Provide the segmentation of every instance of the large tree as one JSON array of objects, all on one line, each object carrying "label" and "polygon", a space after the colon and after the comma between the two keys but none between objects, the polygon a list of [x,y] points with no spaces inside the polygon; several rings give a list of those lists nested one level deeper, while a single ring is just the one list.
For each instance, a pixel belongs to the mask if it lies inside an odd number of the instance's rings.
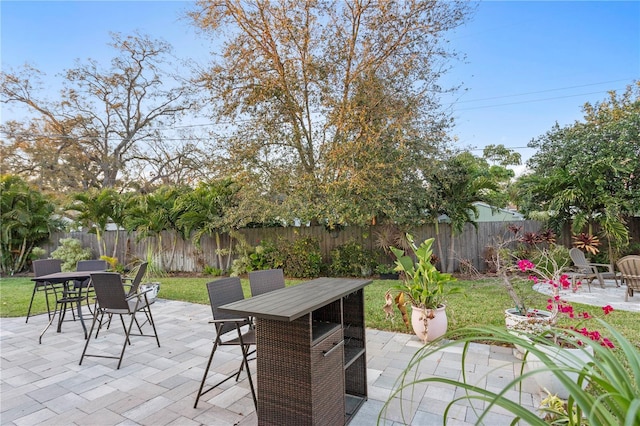
[{"label": "large tree", "polygon": [[437,83],[448,61],[455,53],[445,49],[442,38],[447,31],[463,23],[469,10],[465,2],[401,1],[262,1],[219,0],[199,2],[190,15],[197,26],[215,36],[223,33],[229,35],[210,67],[201,74],[201,81],[211,92],[212,116],[231,124],[217,135],[220,151],[228,161],[218,163],[226,172],[237,173],[263,185],[263,193],[278,201],[283,213],[294,212],[300,220],[326,220],[328,225],[366,223],[379,214],[393,217],[400,208],[393,201],[404,203],[424,185],[418,169],[445,139],[450,120],[439,108],[439,96],[443,90]]},{"label": "large tree", "polygon": [[3,161],[16,172],[33,179],[37,177],[44,189],[57,191],[70,189],[109,188],[127,184],[118,180],[127,176],[127,166],[132,160],[148,157],[159,158],[148,151],[148,147],[163,139],[162,129],[172,126],[179,117],[193,106],[190,97],[191,86],[171,68],[171,46],[165,42],[137,34],[125,37],[114,33],[112,47],[117,51],[108,68],[90,59],[65,72],[62,91],[56,100],[48,100],[43,97],[43,87],[38,69],[28,66],[16,72],[1,72],[0,98],[3,103],[14,103],[26,106],[32,114],[26,121],[6,123],[1,129],[4,134],[2,145]]},{"label": "large tree", "polygon": [[628,231],[624,225],[626,216],[637,215],[640,211],[640,81],[620,94],[610,92],[608,98],[595,104],[586,103],[584,107],[584,120],[562,127],[556,124],[552,129],[528,145],[538,150],[528,163],[533,175],[523,177],[520,186],[535,195],[526,198],[526,210],[540,210],[553,212],[552,223],[559,225],[570,221],[574,232],[592,232],[594,223],[600,224],[605,237],[614,245],[624,245],[628,236]]}]

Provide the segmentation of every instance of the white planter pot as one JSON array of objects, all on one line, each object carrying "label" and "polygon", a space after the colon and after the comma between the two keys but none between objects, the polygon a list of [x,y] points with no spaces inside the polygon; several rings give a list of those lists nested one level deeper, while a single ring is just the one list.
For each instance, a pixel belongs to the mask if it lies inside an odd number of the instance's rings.
[{"label": "white planter pot", "polygon": [[440,337],[446,333],[448,325],[448,322],[444,305],[435,310],[419,308],[412,306],[412,326],[415,334],[425,343],[430,342]]},{"label": "white planter pot", "polygon": [[[555,365],[565,367],[562,371],[576,383],[578,378],[578,373],[574,372],[565,372],[569,368],[579,370],[583,368],[592,358],[594,349],[590,346],[586,346],[582,348],[563,348],[553,345],[536,345],[539,349],[552,359]],[[527,354],[525,370],[530,371],[541,369],[541,371],[536,373],[532,376],[540,391],[546,390],[552,394],[557,394],[558,397],[565,400],[571,395],[567,389],[552,371],[544,371],[548,368],[538,357],[531,353]],[[585,389],[588,384],[588,379],[582,382],[582,389]]]},{"label": "white planter pot", "polygon": [[[552,319],[552,313],[548,311],[536,310],[530,309],[528,316],[520,315],[514,307],[509,309],[505,310],[505,324],[508,331],[515,335],[528,340],[528,339],[524,333],[528,333],[539,334],[551,327]],[[519,345],[515,345],[514,356],[521,360],[525,350]]]},{"label": "white planter pot", "polygon": [[160,288],[160,283],[158,282],[151,282],[147,283],[141,284],[139,288],[141,292],[148,291],[146,290],[151,289],[148,293],[146,293],[148,301],[151,303],[152,301],[156,299]]}]

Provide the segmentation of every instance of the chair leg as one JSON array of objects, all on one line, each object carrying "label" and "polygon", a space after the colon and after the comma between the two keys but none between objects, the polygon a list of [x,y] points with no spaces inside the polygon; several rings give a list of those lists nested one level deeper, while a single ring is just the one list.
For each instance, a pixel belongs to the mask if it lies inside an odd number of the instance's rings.
[{"label": "chair leg", "polygon": [[601,288],[606,288],[604,280],[601,274],[598,273],[597,276],[597,278],[600,284]]},{"label": "chair leg", "polygon": [[[119,369],[121,365],[125,351],[127,346],[127,341],[130,344],[129,336],[133,325],[135,321],[135,313],[134,313],[130,315],[131,317],[130,323],[128,329],[125,330],[126,333],[125,338],[117,367],[117,369]],[[122,315],[120,315],[121,317],[122,319]]]},{"label": "chair leg", "polygon": [[256,410],[257,410],[257,400],[250,370],[248,363],[249,349],[249,345],[245,345],[242,338],[242,335],[240,335],[241,346],[243,354],[243,364],[246,368],[248,380],[250,385],[250,388]]},{"label": "chair leg", "polygon": [[[95,336],[97,339],[100,330],[101,330],[103,323],[104,316],[104,312],[100,312],[100,315],[99,324],[96,330],[96,334]],[[96,310],[98,309],[97,305],[97,301],[95,305],[94,304],[94,309]],[[109,320],[110,320],[110,316],[109,316]]]},{"label": "chair leg", "polygon": [[[87,338],[85,344],[80,360],[79,365],[82,365],[83,357],[84,359],[89,343],[89,342],[93,333],[94,328],[97,321],[98,313],[98,309],[94,309],[94,312],[92,324]],[[97,338],[98,333],[96,330],[96,337],[94,338]]]},{"label": "chair leg", "polygon": [[[126,336],[126,341],[130,346],[131,344],[129,337],[129,332],[127,332],[127,328],[124,321],[123,317],[120,313],[119,317],[120,316],[121,323]],[[132,315],[133,319],[134,320],[135,320],[135,316]]]},{"label": "chair leg", "polygon": [[201,396],[209,391],[218,385],[216,385],[204,392],[203,391],[204,386],[213,358],[218,345],[219,339],[217,335],[206,367],[203,376],[194,405],[194,408],[197,408],[197,405]]},{"label": "chair leg", "polygon": [[244,343],[238,324],[235,326],[238,327],[240,346],[242,352],[243,360],[238,370],[238,372],[228,376],[209,388],[203,391],[207,376],[211,366],[214,354],[219,344],[221,343],[218,329],[216,333],[216,339],[206,367],[203,376],[195,403],[193,408],[197,408],[197,405],[201,396],[207,393],[223,383],[235,377],[236,382],[242,370],[246,368],[248,378],[254,404],[257,411],[257,399],[253,382],[248,362],[250,351],[250,345]]},{"label": "chair leg", "polygon": [[160,347],[160,344],[159,339],[155,325],[155,323],[152,316],[151,310],[147,304],[147,308],[145,309],[145,313],[147,316],[149,322],[152,326],[157,343],[158,347]]}]

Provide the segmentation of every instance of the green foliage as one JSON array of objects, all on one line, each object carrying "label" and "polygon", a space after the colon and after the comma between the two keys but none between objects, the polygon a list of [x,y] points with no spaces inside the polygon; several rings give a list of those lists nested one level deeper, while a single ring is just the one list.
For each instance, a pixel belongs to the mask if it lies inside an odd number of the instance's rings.
[{"label": "green foliage", "polygon": [[220,276],[222,276],[224,272],[222,269],[215,267],[207,265],[204,268],[203,273],[206,275],[210,275],[215,277]]},{"label": "green foliage", "polygon": [[412,236],[407,233],[407,239],[410,243],[412,254],[416,260],[406,254],[403,250],[393,247],[391,249],[396,257],[396,266],[395,270],[404,274],[404,284],[392,287],[394,290],[403,294],[408,298],[408,302],[417,307],[429,309],[435,309],[444,304],[448,295],[460,292],[459,287],[450,287],[449,285],[458,280],[450,274],[441,272],[431,263],[433,238],[425,240],[417,247]]},{"label": "green foliage", "polygon": [[352,277],[369,276],[372,274],[372,270],[376,265],[374,258],[374,254],[369,250],[364,249],[362,246],[354,241],[352,241],[341,245],[332,250],[330,254],[331,260],[329,267],[329,271],[332,276],[345,277]]},{"label": "green foliage", "polygon": [[[454,236],[462,233],[466,224],[470,223],[476,226],[477,208],[472,203],[482,201],[494,206],[499,207],[506,205],[508,196],[504,188],[514,173],[505,167],[497,165],[491,166],[486,158],[477,157],[469,152],[460,152],[446,157],[435,162],[434,166],[424,175],[429,184],[428,190],[429,204],[427,208],[431,222],[437,224],[441,215],[447,215],[452,231],[449,249],[449,254],[441,253],[443,270],[450,273],[454,271]],[[499,154],[492,154],[491,150],[486,153],[489,159],[496,161],[502,157],[502,162],[509,163],[516,160],[507,157],[503,151],[511,152],[503,148],[491,147]]]},{"label": "green foliage", "polygon": [[30,255],[30,259],[33,260],[41,258],[42,256],[46,254],[46,250],[43,249],[39,247],[34,247]]},{"label": "green foliage", "polygon": [[395,270],[395,265],[389,264],[377,264],[375,268],[375,272],[379,274],[398,274]]},{"label": "green foliage", "polygon": [[[77,193],[72,195],[72,202],[67,206],[67,210],[78,212],[76,219],[78,223],[88,229],[90,233],[95,233],[97,238],[100,255],[107,255],[106,250],[106,243],[103,236],[109,223],[114,222],[119,226],[123,225],[125,213],[124,212],[123,197],[115,190],[111,188],[105,188],[101,190],[94,189]],[[116,233],[116,242],[117,244],[118,233]]]},{"label": "green foliage", "polygon": [[249,272],[252,271],[251,266],[251,261],[248,255],[243,255],[233,260],[230,272],[230,276],[240,276]]},{"label": "green foliage", "polygon": [[285,248],[287,254],[284,266],[284,275],[295,278],[313,278],[319,276],[322,266],[322,256],[320,248],[320,243],[317,238],[309,237],[305,237],[296,240]]},{"label": "green foliage", "polygon": [[12,274],[23,271],[27,266],[27,261],[33,257],[32,252],[39,244],[48,241],[52,231],[63,229],[64,225],[61,220],[55,217],[55,204],[39,192],[29,187],[27,183],[17,176],[3,174],[0,178],[0,223],[2,224],[0,236],[0,269],[2,273]]},{"label": "green foliage", "polygon": [[234,260],[232,268],[231,275],[239,276],[251,271],[261,269],[282,268],[286,276],[297,278],[311,278],[319,276],[323,265],[320,244],[317,238],[307,237],[291,241],[282,239],[275,243],[264,240],[256,247]]},{"label": "green foliage", "polygon": [[238,276],[256,270],[283,268],[287,253],[283,248],[288,246],[288,242],[281,241],[277,244],[269,240],[263,240],[255,247],[249,247],[244,249],[244,253],[234,260],[232,268],[232,276]]},{"label": "green foliage", "polygon": [[176,217],[175,223],[185,236],[190,235],[194,244],[198,246],[203,235],[213,235],[216,240],[216,246],[221,249],[216,252],[218,264],[223,265],[223,253],[227,254],[227,268],[230,264],[233,251],[231,247],[222,248],[221,233],[228,232],[233,237],[233,231],[243,224],[237,222],[237,217],[234,211],[240,210],[238,196],[241,188],[237,182],[230,178],[208,181],[199,183],[193,191],[188,191],[177,197],[172,214]]},{"label": "green foliage", "polygon": [[518,184],[522,209],[526,212],[545,211],[552,213],[550,221],[557,232],[564,223],[572,222],[572,233],[585,232],[592,235],[592,225],[597,224],[601,226],[602,234],[615,250],[622,250],[628,241],[628,231],[625,225],[625,217],[636,214],[640,209],[640,166],[637,155],[640,150],[640,127],[637,122],[640,115],[640,81],[636,83],[621,94],[610,92],[608,98],[594,105],[587,103],[584,107],[584,120],[561,128],[557,124],[544,135],[530,142],[529,146],[538,150],[528,163],[533,173],[520,178]]},{"label": "green foliage", "polygon": [[90,248],[82,248],[82,244],[80,240],[72,238],[64,238],[60,240],[58,248],[51,253],[51,257],[53,258],[62,260],[62,271],[71,271],[76,270],[77,262],[81,260],[88,260],[92,259],[92,253]]},{"label": "green foliage", "polygon": [[105,260],[108,264],[109,266],[109,270],[114,271],[121,273],[124,273],[124,265],[118,261],[118,259],[114,257],[104,256],[105,255],[101,256],[100,257],[101,260]]},{"label": "green foliage", "polygon": [[[547,345],[544,339],[531,335],[526,337],[511,333],[503,327],[471,327],[455,330],[455,341],[446,341],[454,336],[449,334],[419,350],[403,370],[379,418],[385,414],[391,400],[411,391],[414,386],[444,385],[457,387],[465,391],[446,406],[443,417],[446,418],[453,405],[465,401],[473,406],[481,401],[485,410],[478,410],[477,424],[485,423],[491,407],[496,406],[512,414],[514,419],[529,425],[546,425],[546,421],[536,412],[529,410],[510,395],[509,391],[514,389],[522,391],[524,382],[536,375],[550,373],[562,383],[569,391],[566,414],[561,419],[570,420],[575,413],[577,418],[584,416],[587,425],[624,425],[640,424],[640,352],[638,348],[608,323],[598,320],[609,335],[613,336],[614,344],[618,349],[612,350],[576,332],[569,332],[584,343],[580,348],[587,360],[585,364],[575,362],[573,358],[568,358],[567,366],[559,364],[556,358],[540,347]],[[525,372],[523,363],[520,374],[501,389],[491,390],[476,386],[479,377],[467,377],[464,366],[467,358],[475,356],[470,344],[477,342],[521,346],[526,353],[525,357],[536,356],[544,366]],[[415,373],[422,362],[432,362],[435,353],[463,344],[461,367],[462,379],[440,377],[419,378]],[[590,384],[583,390],[583,382]],[[566,353],[564,357],[572,356]]]},{"label": "green foliage", "polygon": [[251,270],[261,270],[282,268],[285,260],[285,256],[279,249],[278,245],[269,240],[262,240],[259,245],[254,248],[254,252],[249,254]]},{"label": "green foliage", "polygon": [[176,200],[180,196],[191,192],[191,189],[181,186],[163,186],[148,194],[143,194],[137,195],[128,200],[125,220],[123,221],[124,227],[128,230],[137,232],[140,238],[152,236],[160,236],[162,231],[170,230],[174,230],[183,236],[184,229],[180,227],[176,224],[177,216],[177,212],[175,208]]}]

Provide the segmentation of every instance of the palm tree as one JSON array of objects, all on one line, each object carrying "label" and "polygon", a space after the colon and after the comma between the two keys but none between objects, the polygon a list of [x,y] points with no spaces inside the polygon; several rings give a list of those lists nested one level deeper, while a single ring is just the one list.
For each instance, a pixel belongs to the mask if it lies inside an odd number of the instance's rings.
[{"label": "palm tree", "polygon": [[[126,209],[124,222],[126,229],[138,232],[137,239],[148,238],[156,238],[156,248],[152,252],[151,245],[148,245],[148,260],[150,269],[154,270],[163,271],[166,265],[170,265],[173,261],[179,235],[183,237],[182,229],[176,224],[177,216],[175,208],[176,201],[181,194],[192,192],[186,187],[167,187],[160,188],[149,194],[132,197]],[[174,238],[169,234],[171,249],[168,258],[164,248],[163,231],[176,231]],[[156,253],[154,257],[151,252]]]},{"label": "palm tree", "polygon": [[64,225],[61,219],[55,215],[55,205],[47,198],[40,193],[30,188],[27,183],[17,176],[9,175],[3,175],[0,179],[0,223],[2,223],[2,231],[0,235],[0,267],[3,273],[11,274],[22,271],[26,266],[34,248],[49,239],[51,232],[63,229]]},{"label": "palm tree", "polygon": [[100,255],[103,256],[107,253],[106,243],[103,238],[105,232],[108,224],[113,216],[117,216],[116,200],[118,200],[118,195],[116,191],[110,188],[106,188],[101,190],[90,190],[89,192],[77,193],[72,195],[72,204],[66,209],[79,212],[75,220],[91,232],[96,234]]},{"label": "palm tree", "polygon": [[[493,173],[485,160],[474,156],[468,152],[463,152],[441,161],[438,167],[434,167],[432,174],[428,176],[429,188],[432,200],[431,219],[437,222],[441,215],[447,215],[451,228],[449,251],[447,258],[442,260],[442,267],[448,273],[452,273],[454,268],[455,246],[455,237],[463,232],[465,224],[469,223],[476,225],[477,210],[473,203],[479,201],[490,201],[492,193],[499,190],[498,181],[503,178]],[[440,248],[439,236],[438,232],[438,245]]]},{"label": "palm tree", "polygon": [[[222,249],[221,232],[232,232],[235,228],[232,223],[230,211],[237,207],[236,195],[240,189],[230,178],[217,181],[200,183],[196,189],[178,198],[176,203],[177,225],[182,228],[185,235],[191,235],[193,241],[198,246],[203,235],[214,235],[216,242],[216,254],[218,267],[222,269],[229,269],[233,250],[232,242],[227,249]],[[223,268],[223,254],[227,254],[227,265]]]}]

